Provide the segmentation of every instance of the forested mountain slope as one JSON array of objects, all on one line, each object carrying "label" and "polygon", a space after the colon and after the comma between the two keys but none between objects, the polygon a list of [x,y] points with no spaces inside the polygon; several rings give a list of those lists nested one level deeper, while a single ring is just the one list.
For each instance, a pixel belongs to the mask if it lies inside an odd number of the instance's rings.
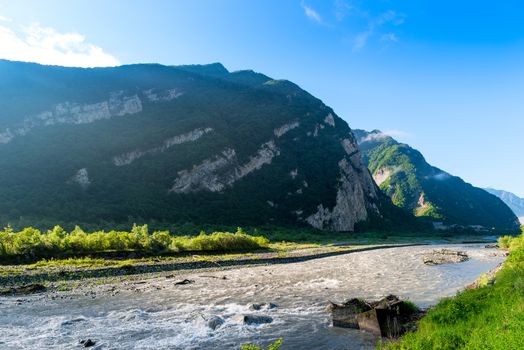
[{"label": "forested mountain slope", "polygon": [[419,217],[425,217],[432,221],[442,223],[442,228],[452,225],[473,226],[478,229],[482,226],[487,229],[518,230],[519,224],[516,216],[500,199],[479,188],[472,186],[461,179],[428,164],[421,153],[407,145],[398,142],[391,137],[377,130],[370,132],[362,130],[353,130],[363,156],[364,163],[368,166],[376,182],[385,193],[390,196],[394,204]]},{"label": "forested mountain slope", "polygon": [[27,222],[40,219],[74,222],[123,222],[133,219],[137,221],[184,222],[243,225],[248,224],[309,225],[322,230],[353,231],[357,223],[387,225],[389,221],[402,220],[378,189],[364,165],[356,142],[347,123],[319,100],[289,81],[273,79],[252,71],[229,72],[220,64],[175,67],[150,64],[88,69],[48,66],[1,60],[0,66],[0,214],[3,223],[22,218]]}]

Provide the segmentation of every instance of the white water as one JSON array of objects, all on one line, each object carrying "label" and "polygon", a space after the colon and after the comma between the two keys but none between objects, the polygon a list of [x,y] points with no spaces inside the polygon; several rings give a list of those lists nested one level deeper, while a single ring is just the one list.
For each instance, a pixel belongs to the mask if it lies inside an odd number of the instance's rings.
[{"label": "white water", "polygon": [[[65,349],[80,348],[79,340],[89,338],[96,341],[95,349],[237,349],[244,343],[266,344],[281,337],[285,340],[282,349],[372,349],[376,341],[371,336],[355,330],[337,329],[330,326],[330,315],[325,309],[328,300],[338,302],[354,297],[377,299],[388,294],[395,294],[413,301],[423,307],[434,304],[443,297],[450,296],[505,259],[478,245],[459,245],[451,247],[468,252],[471,259],[465,263],[436,266],[427,266],[422,263],[422,254],[439,246],[428,246],[396,248],[355,253],[291,264],[251,267],[215,272],[199,272],[170,279],[161,278],[150,280],[145,283],[126,283],[116,287],[120,292],[115,295],[108,286],[98,288],[96,297],[88,293],[75,296],[60,293],[44,297],[33,295],[20,304],[16,298],[0,298],[0,349]],[[267,315],[273,318],[273,323],[260,325],[246,325],[236,322],[232,317],[239,314]],[[248,304],[270,302],[279,305],[275,309],[255,311],[249,310]],[[214,330],[210,329],[204,320],[212,316],[220,316],[226,322]],[[173,282],[183,278],[194,280],[193,284],[177,286]]]}]

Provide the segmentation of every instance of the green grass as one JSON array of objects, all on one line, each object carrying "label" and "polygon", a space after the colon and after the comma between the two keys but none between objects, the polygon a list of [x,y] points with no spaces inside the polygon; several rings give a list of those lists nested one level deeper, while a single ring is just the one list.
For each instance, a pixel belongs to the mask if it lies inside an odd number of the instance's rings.
[{"label": "green grass", "polygon": [[377,346],[382,349],[513,349],[523,349],[524,321],[524,231],[519,237],[502,237],[499,244],[509,249],[510,254],[503,268],[496,276],[496,281],[494,285],[488,285],[475,289],[463,291],[453,298],[447,298],[443,300],[422,319],[416,332],[406,334],[400,341]]}]

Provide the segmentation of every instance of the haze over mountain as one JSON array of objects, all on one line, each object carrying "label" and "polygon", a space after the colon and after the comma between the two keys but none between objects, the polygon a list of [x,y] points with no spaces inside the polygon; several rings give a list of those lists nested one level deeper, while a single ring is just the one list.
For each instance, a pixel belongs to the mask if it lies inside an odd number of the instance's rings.
[{"label": "haze over mountain", "polygon": [[390,196],[394,204],[419,217],[425,217],[435,222],[443,222],[443,227],[451,225],[474,226],[512,230],[518,230],[518,219],[508,206],[498,198],[481,189],[464,182],[461,178],[452,175],[428,164],[421,153],[406,144],[399,143],[393,138],[377,130],[370,132],[362,130],[353,130],[354,134],[361,150],[364,162],[368,167],[376,182],[385,193]]},{"label": "haze over mountain", "polygon": [[363,164],[357,144],[348,125],[319,100],[289,81],[273,79],[252,71],[229,72],[220,64],[197,66],[130,65],[112,68],[68,68],[0,60],[0,214],[4,223],[14,220],[54,220],[70,222],[121,222],[133,219],[137,221],[186,222],[242,225],[249,224],[308,225],[323,230],[352,231],[359,224],[402,219],[386,197],[381,193]]},{"label": "haze over mountain", "polygon": [[484,189],[494,195],[498,197],[512,209],[514,213],[518,216],[521,223],[524,224],[524,199],[519,197],[511,192],[489,188]]}]

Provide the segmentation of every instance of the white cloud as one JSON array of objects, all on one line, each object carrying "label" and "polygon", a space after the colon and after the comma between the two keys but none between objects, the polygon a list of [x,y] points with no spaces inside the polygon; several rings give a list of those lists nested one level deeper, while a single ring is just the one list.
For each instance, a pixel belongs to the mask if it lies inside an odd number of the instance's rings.
[{"label": "white cloud", "polygon": [[50,27],[43,27],[37,23],[18,31],[16,31],[4,24],[0,24],[0,58],[11,60],[22,61],[35,62],[43,64],[82,67],[115,66],[121,63],[113,56],[107,53],[101,48],[86,41],[83,35],[76,33],[61,33]]},{"label": "white cloud", "polygon": [[433,175],[427,176],[424,178],[429,179],[430,179],[438,181],[444,181],[450,179],[452,176],[449,174],[445,172],[442,171],[438,173]]},{"label": "white cloud", "polygon": [[0,22],[9,22],[13,21],[11,19],[0,15]]},{"label": "white cloud", "polygon": [[394,43],[399,41],[399,40],[396,34],[392,33],[386,33],[381,36],[381,41],[384,42],[392,42]]},{"label": "white cloud", "polygon": [[357,35],[354,40],[353,48],[355,51],[359,51],[360,50],[366,45],[369,38],[373,33],[371,30],[367,30],[369,31],[362,32]]},{"label": "white cloud", "polygon": [[[396,26],[402,25],[404,23],[405,17],[403,14],[399,14],[394,11],[390,10],[379,14],[379,15],[368,20],[368,29],[356,35],[353,42],[353,47],[354,51],[359,51],[366,46],[370,38],[374,36],[379,35],[381,31],[381,27],[385,26],[388,24]],[[381,42],[390,43],[399,42],[397,35],[391,32],[380,35]]]},{"label": "white cloud", "polygon": [[382,133],[386,135],[395,138],[410,138],[412,135],[409,133],[401,130],[397,130],[393,129],[394,130],[387,130]]},{"label": "white cloud", "polygon": [[310,19],[320,24],[324,24],[323,23],[322,17],[318,14],[320,13],[317,12],[312,8],[308,6],[303,2],[302,1],[301,5],[303,9],[306,16]]},{"label": "white cloud", "polygon": [[389,137],[396,139],[401,138],[401,139],[410,138],[412,137],[412,135],[406,132],[399,130],[389,130],[382,132],[377,130],[370,133],[357,142],[360,143],[371,141],[379,141]]},{"label": "white cloud", "polygon": [[379,141],[384,139],[388,137],[389,136],[381,132],[372,132],[367,135],[359,140],[358,141],[359,144],[366,142],[375,141]]}]

